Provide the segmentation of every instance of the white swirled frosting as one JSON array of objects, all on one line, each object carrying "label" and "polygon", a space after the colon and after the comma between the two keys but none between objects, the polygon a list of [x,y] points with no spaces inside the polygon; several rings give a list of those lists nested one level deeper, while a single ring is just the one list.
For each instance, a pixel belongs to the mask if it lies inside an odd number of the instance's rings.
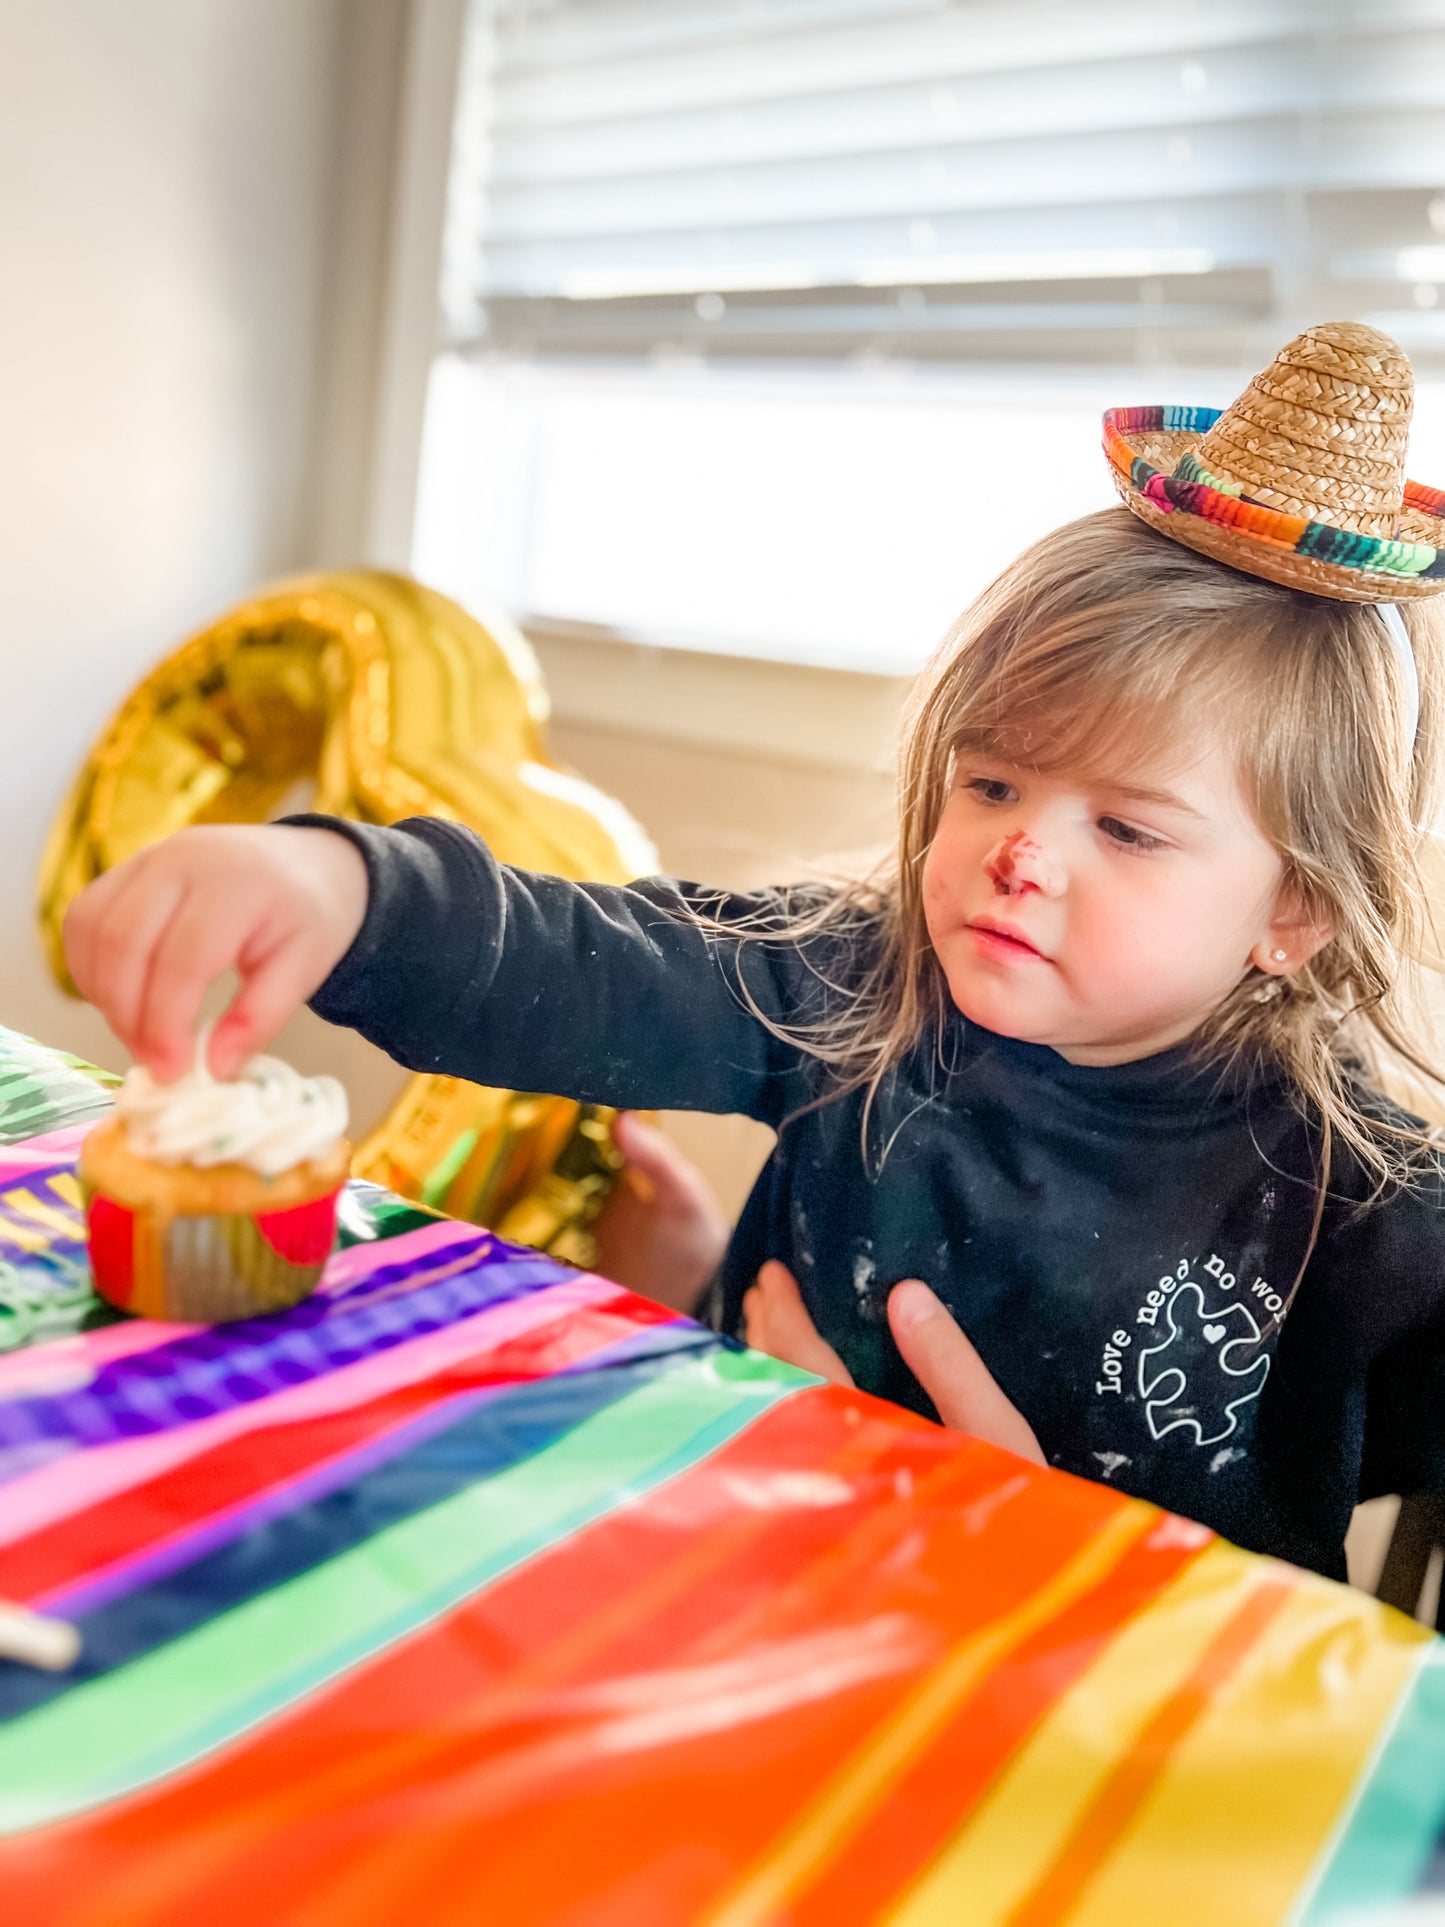
[{"label": "white swirled frosting", "polygon": [[238,1163],[269,1179],[300,1163],[329,1154],[345,1131],[349,1112],[341,1083],[333,1077],[302,1078],[290,1065],[265,1055],[252,1058],[234,1081],[217,1081],[206,1066],[207,1038],[201,1039],[194,1068],[171,1085],[158,1084],[141,1065],[128,1071],[115,1107],[124,1124],[135,1152],[160,1163],[211,1167],[225,1163]]}]

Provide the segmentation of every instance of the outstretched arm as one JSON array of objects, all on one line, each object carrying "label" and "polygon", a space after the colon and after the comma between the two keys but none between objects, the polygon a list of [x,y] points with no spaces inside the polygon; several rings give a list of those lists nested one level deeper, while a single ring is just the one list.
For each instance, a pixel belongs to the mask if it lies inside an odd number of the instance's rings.
[{"label": "outstretched arm", "polygon": [[748,942],[703,928],[689,904],[739,919],[777,907],[776,896],[690,899],[684,887],[660,878],[625,887],[580,884],[501,866],[475,834],[454,823],[421,818],[387,830],[314,815],[267,827],[205,827],[183,831],[120,865],[80,894],[66,922],[67,957],[77,986],[103,1013],[131,1053],[166,1081],[188,1068],[202,999],[214,980],[234,970],[240,986],[211,1039],[211,1068],[230,1076],[309,999],[322,1017],[356,1028],[406,1066],[501,1087],[548,1092],[623,1107],[739,1111],[774,1123],[807,1097],[801,1053],[776,1039],[758,1013],[778,1022],[797,1014],[819,983],[789,942]]},{"label": "outstretched arm", "polygon": [[[297,818],[297,825],[325,827],[349,841],[365,862],[369,886],[366,916],[356,940],[311,1001],[321,1017],[355,1028],[407,1067],[496,1086],[549,1092],[624,1108],[743,1112],[773,1123],[804,1100],[799,1052],[777,1040],[748,1005],[785,1020],[814,983],[791,943],[741,942],[704,929],[688,908],[715,909],[719,899],[659,877],[628,886],[584,884],[500,865],[476,833],[441,819],[412,819],[389,830],[324,818]],[[746,916],[777,900],[765,896],[722,899],[723,915]]]}]

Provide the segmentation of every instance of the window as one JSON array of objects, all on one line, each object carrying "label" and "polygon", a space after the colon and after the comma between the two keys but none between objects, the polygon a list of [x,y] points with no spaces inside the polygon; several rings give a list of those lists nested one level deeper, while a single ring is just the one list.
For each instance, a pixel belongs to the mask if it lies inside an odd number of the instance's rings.
[{"label": "window", "polygon": [[1445,342],[1445,0],[1176,0],[1171,7],[994,0],[473,0],[455,136],[442,304],[444,339],[431,376],[418,521],[418,572],[471,602],[500,603],[532,626],[575,625],[683,646],[906,673],[996,568],[1038,534],[1113,498],[1098,447],[1098,414],[1110,403],[1180,399],[1220,405],[1294,331],[1312,319],[1358,315],[1394,333],[1414,356],[1423,386],[1412,469],[1423,479],[1445,479],[1445,414],[1435,380]]}]

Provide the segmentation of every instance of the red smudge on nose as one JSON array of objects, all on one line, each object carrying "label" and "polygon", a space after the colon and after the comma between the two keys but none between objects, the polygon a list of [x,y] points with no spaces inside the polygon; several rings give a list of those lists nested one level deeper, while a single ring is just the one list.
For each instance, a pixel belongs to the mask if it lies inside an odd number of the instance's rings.
[{"label": "red smudge on nose", "polygon": [[1037,862],[1041,860],[1042,853],[1027,831],[1020,829],[1007,834],[985,860],[985,871],[999,893],[1007,895],[1011,893],[1016,865],[1022,860],[1032,859]]}]

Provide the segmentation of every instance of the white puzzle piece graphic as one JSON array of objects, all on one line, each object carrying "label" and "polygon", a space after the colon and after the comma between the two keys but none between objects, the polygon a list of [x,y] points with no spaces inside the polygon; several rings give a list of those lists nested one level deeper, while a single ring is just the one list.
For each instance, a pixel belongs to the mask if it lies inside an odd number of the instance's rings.
[{"label": "white puzzle piece graphic", "polygon": [[1216,1444],[1236,1433],[1239,1409],[1258,1398],[1269,1370],[1270,1358],[1255,1351],[1262,1333],[1247,1305],[1237,1301],[1206,1308],[1203,1289],[1191,1280],[1177,1285],[1162,1310],[1169,1334],[1138,1355],[1138,1386],[1150,1432],[1156,1441],[1177,1430],[1192,1430],[1196,1446]]}]

